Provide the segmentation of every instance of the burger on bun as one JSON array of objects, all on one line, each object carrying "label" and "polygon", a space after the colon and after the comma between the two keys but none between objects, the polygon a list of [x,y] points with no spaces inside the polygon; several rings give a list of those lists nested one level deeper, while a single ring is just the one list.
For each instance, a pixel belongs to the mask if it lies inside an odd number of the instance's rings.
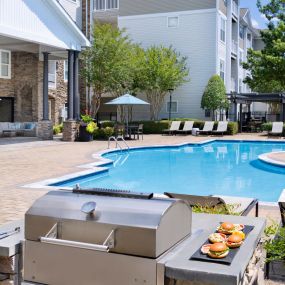
[{"label": "burger on bun", "polygon": [[208,238],[210,241],[210,242],[214,243],[225,242],[227,238],[225,234],[219,233],[212,233],[214,234],[210,234]]},{"label": "burger on bun", "polygon": [[212,258],[219,259],[223,258],[227,256],[229,252],[229,249],[225,243],[215,243],[211,245],[208,254],[208,256]]},{"label": "burger on bun", "polygon": [[223,223],[219,226],[217,230],[218,230],[219,233],[228,234],[232,234],[232,231],[233,233],[236,229],[235,230],[235,225],[231,223],[225,222]]},{"label": "burger on bun", "polygon": [[243,240],[241,236],[236,234],[232,234],[234,235],[229,236],[227,240],[226,245],[230,248],[236,248],[241,246],[243,242]]}]

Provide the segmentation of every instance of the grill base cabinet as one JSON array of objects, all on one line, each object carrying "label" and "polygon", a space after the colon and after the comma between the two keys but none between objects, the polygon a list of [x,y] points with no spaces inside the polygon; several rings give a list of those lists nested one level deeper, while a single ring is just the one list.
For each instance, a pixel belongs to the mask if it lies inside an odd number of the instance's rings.
[{"label": "grill base cabinet", "polygon": [[[24,280],[33,284],[66,285],[133,285],[141,284],[146,285],[164,285],[164,265],[158,261],[164,256],[183,239],[191,234],[192,211],[190,207],[181,200],[169,199],[135,199],[119,197],[101,196],[73,193],[69,191],[52,191],[36,201],[26,214],[25,219],[24,274]],[[87,214],[81,211],[83,205],[94,201],[96,204],[95,213]]]}]

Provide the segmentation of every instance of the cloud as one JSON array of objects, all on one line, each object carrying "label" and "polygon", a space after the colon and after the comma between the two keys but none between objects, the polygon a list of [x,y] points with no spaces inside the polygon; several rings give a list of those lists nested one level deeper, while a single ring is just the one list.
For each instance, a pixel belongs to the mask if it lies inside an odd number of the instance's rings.
[{"label": "cloud", "polygon": [[260,26],[258,21],[254,19],[252,19],[252,23],[253,27],[258,29]]}]

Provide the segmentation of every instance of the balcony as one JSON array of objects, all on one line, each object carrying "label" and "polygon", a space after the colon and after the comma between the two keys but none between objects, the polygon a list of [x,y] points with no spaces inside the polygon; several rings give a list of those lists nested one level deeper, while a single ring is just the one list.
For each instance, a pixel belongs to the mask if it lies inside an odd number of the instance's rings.
[{"label": "balcony", "polygon": [[238,20],[239,12],[238,4],[234,1],[232,1],[232,14],[234,19],[237,20]]},{"label": "balcony", "polygon": [[94,10],[97,11],[105,11],[119,9],[119,0],[93,0],[94,2]]},{"label": "balcony", "polygon": [[234,40],[232,40],[232,47],[231,51],[232,57],[236,59],[237,58],[238,50],[238,42]]}]

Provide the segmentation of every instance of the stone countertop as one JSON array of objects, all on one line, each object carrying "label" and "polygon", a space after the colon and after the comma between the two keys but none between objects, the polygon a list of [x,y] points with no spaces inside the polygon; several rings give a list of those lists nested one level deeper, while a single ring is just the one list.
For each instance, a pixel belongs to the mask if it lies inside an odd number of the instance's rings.
[{"label": "stone countertop", "polygon": [[[239,284],[245,272],[247,266],[261,237],[266,224],[265,219],[259,218],[236,216],[213,215],[205,214],[197,214],[193,213],[192,235],[184,241],[169,254],[168,254],[162,258],[161,262],[165,264],[165,273],[167,278],[178,280],[190,280],[194,283],[199,283],[215,285],[234,285]],[[206,262],[190,260],[189,259],[202,245],[207,239],[209,234],[216,231],[215,230],[218,224],[225,221],[229,222],[255,226],[254,228],[248,235],[243,245],[235,257],[231,265],[227,265],[211,262]]]},{"label": "stone countertop", "polygon": [[18,253],[19,254],[21,241],[25,240],[24,239],[24,223],[23,219],[18,221],[11,222],[8,224],[2,225],[0,228],[0,233],[3,232],[14,230],[16,227],[20,227],[20,232],[3,239],[0,239],[0,256],[5,257],[11,257]]}]

